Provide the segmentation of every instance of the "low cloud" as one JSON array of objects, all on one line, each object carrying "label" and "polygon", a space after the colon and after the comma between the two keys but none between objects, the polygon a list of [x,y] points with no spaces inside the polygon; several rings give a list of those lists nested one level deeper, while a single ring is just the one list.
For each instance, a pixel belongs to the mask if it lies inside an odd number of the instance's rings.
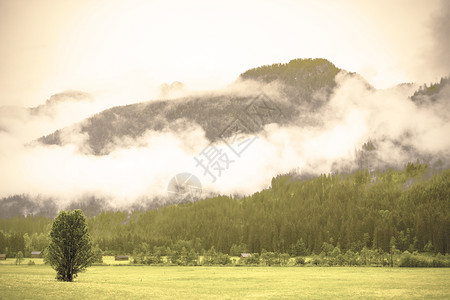
[{"label": "low cloud", "polygon": [[[241,140],[252,140],[248,147],[237,156],[223,140],[210,145],[201,126],[183,120],[163,132],[149,131],[136,139],[126,138],[111,140],[108,155],[94,156],[83,150],[87,142],[87,136],[74,127],[64,135],[65,146],[29,144],[30,138],[35,138],[54,127],[77,121],[75,117],[71,118],[71,108],[59,110],[56,118],[30,116],[29,112],[20,110],[1,119],[0,128],[7,128],[0,132],[0,163],[2,170],[0,177],[0,197],[22,194],[53,198],[59,207],[66,207],[72,202],[89,195],[108,200],[109,207],[126,208],[142,201],[164,201],[167,197],[167,186],[171,178],[177,174],[185,172],[193,174],[201,180],[204,194],[230,194],[247,195],[270,186],[271,180],[276,175],[293,171],[303,174],[318,174],[345,170],[350,171],[358,168],[357,153],[366,142],[373,141],[375,148],[376,164],[373,168],[391,166],[401,167],[409,161],[426,158],[430,162],[450,158],[450,141],[447,136],[450,131],[449,87],[442,90],[435,101],[418,104],[409,98],[419,86],[405,85],[386,90],[373,90],[362,78],[343,72],[336,77],[337,85],[328,101],[313,113],[298,115],[298,121],[288,125],[268,124],[256,135],[240,136]],[[229,163],[222,162],[223,170],[210,169],[215,178],[198,164],[194,158],[200,159],[204,150],[212,146],[226,154]],[[262,92],[257,83],[235,82],[225,93],[247,96]],[[278,85],[274,83],[271,88],[262,89],[274,102],[287,100],[280,96]]]}]

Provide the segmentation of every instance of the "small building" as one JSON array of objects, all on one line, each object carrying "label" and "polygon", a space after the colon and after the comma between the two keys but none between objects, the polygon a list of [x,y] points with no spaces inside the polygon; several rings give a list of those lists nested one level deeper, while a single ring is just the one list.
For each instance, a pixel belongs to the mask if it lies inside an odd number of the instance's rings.
[{"label": "small building", "polygon": [[129,257],[125,255],[118,255],[116,256],[115,257],[115,261],[125,261],[129,260]]},{"label": "small building", "polygon": [[6,254],[0,254],[0,260],[6,260]]},{"label": "small building", "polygon": [[31,254],[31,258],[42,258],[42,252],[40,251],[32,251]]},{"label": "small building", "polygon": [[241,258],[245,259],[252,256],[251,253],[241,253],[240,255],[240,259]]}]

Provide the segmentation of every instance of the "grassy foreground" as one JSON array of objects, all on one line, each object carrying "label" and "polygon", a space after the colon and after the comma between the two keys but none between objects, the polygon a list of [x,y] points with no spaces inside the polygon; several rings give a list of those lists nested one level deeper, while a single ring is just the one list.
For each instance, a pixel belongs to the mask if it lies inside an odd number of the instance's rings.
[{"label": "grassy foreground", "polygon": [[184,267],[114,266],[92,266],[72,283],[56,282],[55,273],[48,265],[9,265],[1,264],[0,269],[0,299],[153,299],[157,298],[182,299],[252,299],[256,298],[283,299],[365,298],[407,298],[450,299],[450,269],[393,268],[333,267],[329,268],[313,267]]}]

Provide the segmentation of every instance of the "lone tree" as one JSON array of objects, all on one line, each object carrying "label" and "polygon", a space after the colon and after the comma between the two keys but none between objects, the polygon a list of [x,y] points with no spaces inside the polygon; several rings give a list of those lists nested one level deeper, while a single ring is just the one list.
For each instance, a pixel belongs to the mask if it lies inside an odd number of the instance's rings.
[{"label": "lone tree", "polygon": [[16,254],[15,259],[16,257],[16,262],[14,263],[18,264],[21,264],[22,260],[23,262],[24,257],[23,253],[20,251]]},{"label": "lone tree", "polygon": [[76,277],[78,273],[83,271],[95,261],[95,256],[92,247],[92,243],[87,230],[86,218],[81,210],[74,210],[73,212],[69,211],[61,211],[57,217],[53,221],[50,233],[50,242],[47,251],[47,260],[50,264],[57,272],[56,279],[62,281],[71,281]]}]

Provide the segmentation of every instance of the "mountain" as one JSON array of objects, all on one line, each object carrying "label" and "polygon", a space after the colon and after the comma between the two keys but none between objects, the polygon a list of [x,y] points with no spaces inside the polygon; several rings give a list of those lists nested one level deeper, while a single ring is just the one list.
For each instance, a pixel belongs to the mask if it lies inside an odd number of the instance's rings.
[{"label": "mountain", "polygon": [[[81,134],[88,134],[88,144],[94,155],[107,155],[110,151],[109,144],[118,139],[139,137],[149,130],[160,131],[169,129],[177,131],[192,123],[200,125],[206,133],[207,139],[213,142],[221,138],[226,138],[238,132],[247,133],[258,133],[266,124],[275,123],[283,125],[294,122],[300,113],[319,108],[327,99],[336,84],[334,78],[341,70],[325,59],[296,59],[284,64],[276,64],[257,68],[249,70],[240,75],[234,85],[262,86],[270,93],[255,92],[246,94],[223,91],[173,100],[162,100],[116,107],[104,111],[89,118],[80,124],[76,125]],[[38,139],[41,143],[51,145],[64,145],[62,136],[69,127]],[[237,127],[232,124],[237,117],[242,123]],[[308,122],[306,117],[302,122]]]},{"label": "mountain", "polygon": [[421,104],[428,102],[435,102],[438,98],[442,98],[442,94],[447,93],[445,94],[450,94],[450,77],[442,77],[439,83],[431,84],[429,87],[425,84],[418,90],[412,95],[411,99],[415,102]]},{"label": "mountain", "polygon": [[[297,179],[315,178],[319,173],[350,174],[357,170],[366,170],[371,174],[391,168],[398,169],[410,162],[418,161],[428,165],[431,174],[449,168],[450,156],[447,135],[450,117],[448,113],[450,84],[448,78],[443,78],[440,83],[422,87],[414,93],[417,84],[403,84],[387,90],[376,90],[357,74],[341,70],[325,59],[297,59],[285,64],[274,64],[251,69],[243,73],[227,89],[189,96],[172,100],[160,100],[114,107],[93,115],[79,123],[56,131],[38,139],[41,143],[49,145],[64,145],[71,142],[67,135],[80,132],[89,149],[86,154],[107,155],[117,148],[118,141],[137,140],[150,130],[184,134],[195,124],[203,129],[208,140],[212,142],[228,138],[238,132],[258,135],[276,149],[254,163],[250,180],[255,180],[253,173],[277,175],[293,169]],[[47,195],[19,194],[0,199],[3,209],[0,213],[0,217],[21,214],[39,213],[52,216],[64,200],[58,202]],[[87,189],[83,195],[65,204],[65,208],[81,207],[92,215],[109,208],[114,199],[107,194]],[[151,194],[140,195],[131,201],[128,206],[144,210],[180,202],[164,197],[157,197]],[[50,107],[72,99],[83,101],[91,99],[89,94],[73,91],[52,96],[42,107]],[[169,94],[184,89],[180,82],[162,88]],[[164,168],[155,168],[156,175],[164,174]],[[281,172],[277,167],[281,161],[287,165]],[[247,193],[233,190],[229,194],[242,195]],[[280,125],[271,127],[265,125],[274,123]],[[245,177],[245,170],[237,178]],[[359,134],[362,138],[352,139]],[[339,153],[340,147],[346,151]],[[213,191],[210,195],[220,193]]]},{"label": "mountain", "polygon": [[277,81],[283,83],[282,90],[292,102],[297,103],[304,101],[311,101],[314,93],[321,91],[329,94],[335,86],[335,77],[341,70],[325,59],[295,59],[286,64],[275,64],[263,66],[246,71],[240,75],[240,79],[245,80],[253,80],[267,84]]},{"label": "mountain", "polygon": [[17,106],[0,106],[0,117],[3,116],[22,114],[37,115],[51,115],[54,113],[54,109],[59,105],[64,104],[76,103],[85,102],[93,102],[93,97],[88,93],[82,91],[74,90],[69,90],[59,93],[55,94],[50,97],[45,103],[38,106],[29,108]]},{"label": "mountain", "polygon": [[50,115],[54,113],[54,110],[58,105],[70,103],[93,102],[93,97],[88,93],[82,91],[74,90],[68,90],[63,92],[52,95],[45,103],[45,104],[34,107],[29,109],[31,114],[35,114],[36,115],[41,114],[45,114]]},{"label": "mountain", "polygon": [[[82,111],[83,105],[89,102],[93,102],[93,96],[85,92],[74,90],[68,90],[63,92],[52,95],[45,103],[35,107],[7,106],[0,106],[0,131],[9,132],[12,130],[17,130],[17,126],[20,125],[31,122],[40,118],[47,118],[51,121],[56,119],[65,112],[69,112],[73,116],[75,111],[78,112]],[[71,118],[65,118],[65,124],[70,124]],[[86,112],[83,116],[90,116]]]}]

